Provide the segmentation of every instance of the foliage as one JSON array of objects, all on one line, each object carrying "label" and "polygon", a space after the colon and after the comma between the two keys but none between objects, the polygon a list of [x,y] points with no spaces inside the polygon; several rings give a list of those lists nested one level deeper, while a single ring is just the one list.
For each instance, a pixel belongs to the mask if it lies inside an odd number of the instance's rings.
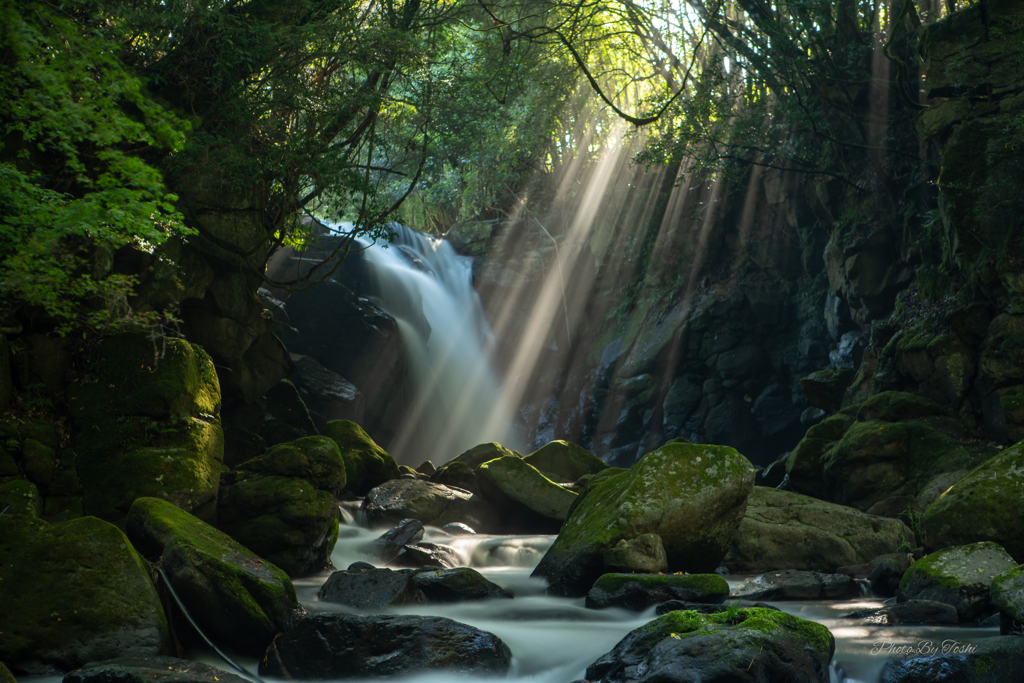
[{"label": "foliage", "polygon": [[[109,273],[109,261],[114,249],[129,243],[149,249],[173,235],[185,232],[160,173],[139,153],[149,149],[171,149],[182,144],[188,127],[146,95],[140,81],[118,61],[116,46],[47,2],[26,3],[0,1],[0,117],[5,131],[0,141],[0,262],[0,317],[22,305],[35,306],[56,319],[62,333],[79,324],[108,328],[141,319],[124,304],[132,279]],[[82,2],[70,2],[71,11],[85,8]],[[102,250],[107,262],[95,257]]]}]

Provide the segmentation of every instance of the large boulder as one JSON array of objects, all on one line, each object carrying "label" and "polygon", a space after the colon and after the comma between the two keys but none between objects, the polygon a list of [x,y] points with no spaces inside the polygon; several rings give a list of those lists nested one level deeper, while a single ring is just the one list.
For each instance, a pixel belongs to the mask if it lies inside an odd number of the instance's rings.
[{"label": "large boulder", "polygon": [[500,531],[501,525],[497,511],[481,497],[464,490],[415,479],[395,479],[387,482],[371,490],[364,499],[363,508],[370,526],[394,525],[408,518],[417,519],[424,524],[439,527],[454,522],[461,522],[480,532],[493,533]]},{"label": "large boulder", "polygon": [[759,608],[743,608],[702,615],[695,611],[672,611],[631,632],[610,651],[586,669],[586,680],[604,683],[630,683],[700,681],[704,683],[752,683],[766,681],[785,681],[789,683],[826,683],[829,679],[829,663],[834,652],[834,638],[825,626],[776,610]]},{"label": "large boulder", "polygon": [[643,610],[653,605],[675,600],[710,604],[721,603],[729,594],[729,586],[725,579],[716,574],[678,575],[638,575],[609,573],[601,576],[587,594],[585,606],[591,609],[601,609],[609,607],[620,607],[637,611]]},{"label": "large boulder", "polygon": [[893,657],[887,660],[879,676],[879,683],[933,683],[937,681],[961,681],[973,683],[1002,683],[1024,680],[1024,638],[1017,636],[997,636],[970,640],[948,639],[940,643],[927,642],[908,656]]},{"label": "large boulder", "polygon": [[0,585],[3,595],[0,622],[0,659],[18,673],[42,675],[68,671],[89,662],[121,656],[148,656],[170,653],[169,626],[147,565],[116,526],[89,516],[54,525],[22,515],[0,515]]},{"label": "large boulder", "polygon": [[[526,530],[545,531],[556,531],[566,519],[568,511],[577,495],[552,481],[517,455],[508,455],[487,462],[476,468],[482,491],[487,498],[500,508],[507,520],[517,522]],[[530,517],[536,518],[536,523],[531,525]]]},{"label": "large boulder", "polygon": [[992,541],[1002,546],[1018,564],[1024,564],[1024,534],[1020,533],[1019,523],[1024,516],[1024,487],[1020,484],[1024,476],[1024,441],[1007,449],[986,462],[955,483],[928,507],[920,521],[926,549],[930,551],[950,545],[962,545],[979,541]]},{"label": "large boulder", "polygon": [[347,482],[347,489],[358,495],[364,495],[371,489],[387,481],[398,478],[400,474],[397,463],[392,456],[378,446],[358,424],[347,420],[334,420],[327,423],[322,434],[331,439],[337,444],[345,463]]},{"label": "large boulder", "polygon": [[934,600],[954,606],[961,621],[969,621],[985,617],[995,610],[990,597],[990,588],[994,577],[1018,566],[1011,557],[996,543],[984,542],[944,549],[931,554],[914,563],[904,575],[897,592],[897,600],[901,602],[912,599]]},{"label": "large boulder", "polygon": [[303,576],[330,568],[330,556],[338,537],[340,514],[336,495],[346,484],[345,464],[335,443],[325,436],[312,436],[276,446],[263,455],[248,461],[225,477],[218,507],[219,527],[238,542],[279,567],[292,576]]},{"label": "large boulder", "polygon": [[753,486],[754,468],[748,460],[730,447],[672,443],[646,455],[628,471],[603,477],[586,488],[554,542],[532,575],[549,580],[551,593],[578,597],[585,594],[604,570],[603,553],[623,539],[631,539],[647,533],[655,533],[662,538],[670,570],[703,573],[714,570],[725,555],[745,513],[747,497]]},{"label": "large boulder", "polygon": [[865,514],[856,509],[822,501],[801,494],[764,487],[755,487],[748,497],[746,513],[722,564],[734,572],[754,573],[784,569],[835,572],[839,567],[864,563],[880,555],[896,552],[902,545],[914,544],[914,533],[900,520]]},{"label": "large boulder", "polygon": [[67,391],[71,418],[76,429],[76,465],[83,492],[84,512],[121,524],[136,497],[160,497],[209,520],[213,517],[223,454],[223,434],[218,416],[220,411],[220,388],[212,359],[198,346],[179,339],[165,338],[157,345],[143,333],[131,333],[108,338],[86,355],[85,372]]},{"label": "large boulder", "polygon": [[64,678],[64,683],[245,683],[247,679],[203,663],[172,657],[124,657],[90,664],[68,673]]},{"label": "large boulder", "polygon": [[1000,612],[1003,617],[1003,622],[1024,624],[1024,564],[997,575],[993,580],[990,587],[990,595],[992,603]]},{"label": "large boulder", "polygon": [[281,631],[299,608],[293,584],[285,572],[250,551],[225,534],[166,501],[144,497],[133,504],[126,521],[127,534],[135,547],[152,560],[159,561],[174,589],[202,630],[217,642],[226,643],[239,652],[255,656],[262,654],[275,635]]},{"label": "large boulder", "polygon": [[372,616],[327,613],[307,616],[294,622],[283,635],[273,642],[259,668],[260,675],[278,678],[309,679],[376,678],[400,676],[434,670],[451,675],[482,676],[504,676],[511,665],[511,654],[507,646],[493,634],[441,617],[381,615]]},{"label": "large boulder", "polygon": [[594,474],[608,468],[607,464],[577,444],[559,440],[550,442],[536,451],[524,457],[524,461],[538,470],[551,480],[557,482],[575,482],[585,475]]}]

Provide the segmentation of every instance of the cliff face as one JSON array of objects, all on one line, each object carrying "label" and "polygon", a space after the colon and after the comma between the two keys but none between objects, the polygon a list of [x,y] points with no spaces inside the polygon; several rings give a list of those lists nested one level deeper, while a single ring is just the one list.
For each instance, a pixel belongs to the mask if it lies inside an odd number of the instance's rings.
[{"label": "cliff face", "polygon": [[[580,312],[552,318],[549,338],[535,365],[521,413],[523,434],[532,447],[558,437],[577,441],[615,464],[625,465],[671,438],[732,445],[763,465],[795,447],[807,428],[829,413],[887,390],[911,391],[938,403],[976,435],[1000,443],[1024,438],[1022,379],[1024,218],[1022,10],[1016,2],[976,4],[924,29],[917,39],[927,63],[927,105],[912,124],[893,115],[889,134],[906,136],[909,150],[920,149],[915,174],[890,175],[889,200],[863,189],[881,181],[871,173],[888,163],[866,155],[860,191],[825,178],[757,167],[733,183],[686,181],[682,190],[663,189],[659,199],[660,223],[646,245],[612,240],[610,249],[593,237],[568,267],[568,298],[585,300]],[[513,308],[524,321],[542,295],[545,266],[552,272],[555,255],[543,236],[523,237],[511,251],[507,235],[525,225],[475,226],[486,236],[464,246],[481,256],[479,287],[495,318]],[[647,266],[625,289],[622,284],[627,262]],[[512,333],[501,338],[511,358],[518,340]],[[591,284],[581,297],[577,279]],[[633,233],[642,233],[646,224],[638,218]]]}]

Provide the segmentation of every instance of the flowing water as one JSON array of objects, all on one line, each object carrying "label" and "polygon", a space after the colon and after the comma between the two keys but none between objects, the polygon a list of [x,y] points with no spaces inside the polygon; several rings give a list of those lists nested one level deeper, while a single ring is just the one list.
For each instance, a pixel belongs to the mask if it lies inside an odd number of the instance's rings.
[{"label": "flowing water", "polygon": [[[443,616],[489,631],[502,639],[513,653],[513,666],[506,680],[516,683],[567,683],[583,678],[586,667],[608,651],[630,631],[656,618],[654,607],[639,613],[620,609],[587,610],[582,599],[547,596],[545,581],[529,577],[555,536],[498,536],[482,535],[453,537],[429,527],[424,540],[455,547],[464,565],[474,567],[492,581],[513,592],[516,599],[394,608],[389,613]],[[882,600],[867,597],[848,601],[810,601],[769,603],[788,612],[826,625],[837,639],[831,670],[832,683],[874,683],[895,648],[929,649],[942,647],[944,640],[967,644],[976,639],[998,635],[998,629],[956,627],[886,626],[839,618],[846,612],[882,607]],[[349,522],[344,527],[332,558],[336,567],[343,568],[356,561],[376,562],[359,549],[381,534]],[[300,600],[307,611],[352,611],[347,608],[317,600],[317,592],[328,575],[296,582]],[[425,674],[401,679],[410,683],[432,683],[453,680],[451,675]],[[738,589],[749,576],[728,576],[731,588]]]},{"label": "flowing water", "polygon": [[371,292],[362,293],[397,320],[415,379],[416,396],[389,451],[401,461],[415,466],[427,459],[441,463],[478,444],[493,440],[516,449],[510,433],[511,411],[502,403],[500,387],[489,355],[494,340],[472,281],[472,259],[458,255],[446,240],[427,236],[403,225],[392,224],[395,236],[391,242],[363,243],[365,258],[371,267]]}]

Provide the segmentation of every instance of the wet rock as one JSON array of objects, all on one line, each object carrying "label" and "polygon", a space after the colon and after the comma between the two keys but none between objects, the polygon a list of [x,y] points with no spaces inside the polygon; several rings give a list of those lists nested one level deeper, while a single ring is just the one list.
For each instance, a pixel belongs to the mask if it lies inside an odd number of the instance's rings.
[{"label": "wet rock", "polygon": [[790,570],[784,570],[760,575],[750,580],[732,596],[748,600],[796,600],[843,599],[857,596],[861,593],[858,584],[849,576],[842,574],[825,574],[817,572]]},{"label": "wet rock", "polygon": [[1016,636],[999,636],[989,638],[953,640],[922,646],[911,646],[912,650],[899,657],[890,658],[884,666],[879,678],[879,683],[933,683],[937,681],[969,681],[973,683],[1001,683],[1024,679],[1024,638]]},{"label": "wet rock", "polygon": [[538,450],[524,457],[524,461],[538,470],[548,478],[556,482],[575,482],[585,475],[597,473],[609,467],[606,463],[576,444],[557,440],[548,443]]},{"label": "wet rock", "polygon": [[842,615],[841,618],[846,618],[862,620],[869,623],[894,626],[899,625],[942,624],[958,624],[957,610],[951,605],[929,600],[909,600],[909,601],[886,606],[878,609],[857,611]]},{"label": "wet rock", "polygon": [[897,593],[897,599],[901,602],[913,599],[933,600],[955,606],[960,621],[969,621],[988,616],[995,609],[990,599],[990,588],[994,577],[1017,566],[1011,557],[997,543],[983,542],[968,545],[948,548],[935,552],[914,563],[904,575]]},{"label": "wet rock", "polygon": [[466,567],[444,569],[440,571],[421,571],[412,576],[412,582],[426,597],[430,603],[449,603],[480,600],[496,598],[505,599],[513,598],[512,593],[490,581],[474,569]]},{"label": "wet rock", "polygon": [[423,539],[424,529],[423,524],[418,520],[409,518],[403,520],[370,543],[364,548],[365,552],[375,555],[381,562],[388,563],[400,554],[407,544],[413,544]]},{"label": "wet rock", "polygon": [[333,572],[318,592],[320,601],[336,603],[363,610],[372,611],[404,605],[427,604],[427,598],[411,580],[416,570],[410,569],[393,570],[385,568],[351,569]]},{"label": "wet rock", "polygon": [[[536,531],[543,531],[545,526],[555,531],[565,519],[569,508],[578,495],[553,482],[521,458],[511,455],[489,461],[476,468],[482,491],[488,499],[494,502],[508,517],[525,521],[523,512],[542,518],[546,523],[542,522]],[[527,522],[527,527],[533,526]]]},{"label": "wet rock", "polygon": [[833,572],[839,567],[865,562],[879,555],[895,552],[908,539],[913,540],[913,532],[900,521],[865,514],[856,509],[822,501],[801,494],[763,487],[755,487],[748,496],[746,513],[732,542],[729,552],[721,563],[732,571],[749,573],[788,569]]},{"label": "wet rock", "polygon": [[747,496],[753,486],[754,469],[748,460],[729,447],[672,443],[648,454],[630,469],[622,473],[600,474],[584,490],[555,541],[532,574],[549,580],[552,594],[582,596],[603,572],[603,553],[623,539],[631,539],[646,533],[656,533],[662,538],[670,569],[698,573],[714,570],[724,556],[744,514]]},{"label": "wet rock", "polygon": [[822,683],[829,680],[828,664],[834,651],[834,638],[825,627],[779,611],[754,608],[708,614],[686,611],[673,611],[631,632],[610,651],[587,668],[586,679],[606,683],[646,683],[695,680],[720,683],[729,682],[784,681],[791,683]]},{"label": "wet rock", "polygon": [[461,462],[452,462],[443,466],[430,476],[430,480],[434,483],[453,488],[463,489],[471,493],[479,495],[481,491],[477,475],[474,469],[465,463]]},{"label": "wet rock", "polygon": [[101,662],[92,663],[68,673],[63,679],[63,683],[244,683],[247,679],[203,663],[172,657],[121,657]]},{"label": "wet rock", "polygon": [[653,574],[667,571],[668,563],[663,544],[660,537],[656,534],[643,534],[634,539],[628,540],[620,540],[616,546],[606,551],[603,555],[604,568],[609,572],[632,573],[636,572]]},{"label": "wet rock", "polygon": [[359,424],[363,423],[365,410],[365,398],[356,386],[339,374],[323,366],[312,357],[299,354],[289,354],[295,365],[295,370],[292,377],[315,425],[321,431],[325,429],[327,423],[336,420],[347,420]]},{"label": "wet rock", "polygon": [[3,588],[3,607],[0,611],[0,659],[16,673],[40,675],[71,670],[89,662],[120,656],[149,656],[170,653],[170,634],[160,600],[150,578],[150,569],[117,527],[91,516],[53,525],[34,518],[9,514],[0,516],[0,584]]},{"label": "wet rock", "polygon": [[476,531],[465,524],[454,522],[452,523],[446,524],[440,529],[452,536],[469,535],[475,535]]},{"label": "wet rock", "polygon": [[1000,545],[1020,564],[1024,564],[1024,538],[1019,529],[1019,521],[1024,515],[1024,489],[1021,485],[1021,479],[1024,474],[1024,441],[1008,448],[975,469],[954,484],[928,507],[921,519],[921,526],[927,550],[979,541],[991,541]]},{"label": "wet rock", "polygon": [[399,476],[398,466],[393,457],[377,445],[359,425],[347,420],[335,420],[327,423],[323,431],[323,435],[333,440],[338,446],[345,463],[347,489],[358,495],[364,495],[371,489]]},{"label": "wet rock", "polygon": [[395,559],[397,564],[413,567],[434,567],[443,569],[454,568],[460,566],[460,558],[455,549],[449,546],[427,542],[422,542],[405,546],[402,555]]},{"label": "wet rock", "polygon": [[880,561],[868,575],[867,580],[874,595],[887,598],[895,596],[904,573],[908,568],[910,564],[893,557],[889,557]]},{"label": "wet rock", "polygon": [[364,500],[363,507],[371,526],[394,524],[408,518],[416,519],[427,525],[441,527],[452,522],[460,522],[483,531],[497,532],[501,528],[497,512],[485,500],[466,491],[428,482],[410,479],[389,481],[371,490]]},{"label": "wet rock", "polygon": [[1019,624],[1024,624],[1024,564],[997,575],[993,580],[990,589],[990,595],[993,605],[1007,618]]},{"label": "wet rock", "polygon": [[710,604],[722,602],[729,594],[729,584],[718,574],[676,575],[615,574],[609,573],[601,576],[587,594],[586,607],[592,609],[616,607],[639,611],[656,604],[674,600]]},{"label": "wet rock", "polygon": [[226,477],[218,507],[219,527],[234,539],[287,572],[291,576],[304,576],[330,567],[330,555],[337,540],[340,515],[336,495],[347,484],[345,462],[333,440],[323,436],[312,436],[276,446],[263,455],[248,461]]},{"label": "wet rock", "polygon": [[511,653],[502,641],[492,634],[445,618],[389,615],[365,616],[333,613],[310,615],[293,623],[271,646],[259,668],[260,676],[301,679],[382,678],[435,670],[451,674],[483,676],[503,676],[511,665]]},{"label": "wet rock", "polygon": [[293,584],[285,572],[250,551],[228,536],[168,502],[153,498],[142,498],[133,504],[126,521],[127,534],[133,545],[149,559],[160,562],[172,586],[202,630],[217,642],[227,644],[239,652],[258,657],[299,608]]}]

